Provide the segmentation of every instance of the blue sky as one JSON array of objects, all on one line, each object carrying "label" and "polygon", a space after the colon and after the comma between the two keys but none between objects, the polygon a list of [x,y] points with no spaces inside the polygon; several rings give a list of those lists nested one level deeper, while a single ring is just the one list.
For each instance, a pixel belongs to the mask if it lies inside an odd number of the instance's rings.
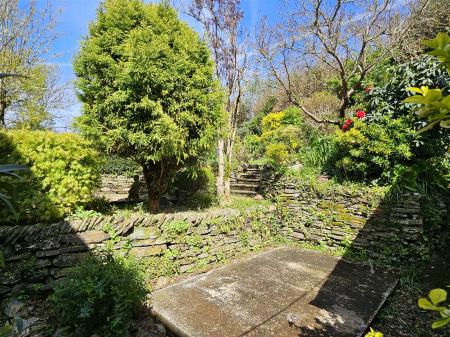
[{"label": "blue sky", "polygon": [[[59,67],[61,75],[61,81],[72,81],[74,77],[72,66],[72,61],[80,46],[80,42],[87,33],[89,22],[95,20],[97,7],[101,0],[51,0],[52,7],[55,9],[61,9],[62,13],[58,16],[57,30],[60,35],[54,44],[47,62],[57,64]],[[266,16],[270,19],[275,19],[284,2],[283,0],[241,0],[241,7],[244,13],[244,27],[248,30],[253,31],[256,24],[261,16]],[[60,117],[56,123],[57,130],[64,130],[70,126],[74,116],[78,116],[81,112],[81,104],[75,103],[65,111],[58,113]],[[197,30],[201,28],[189,17],[184,14],[180,11],[181,18],[186,21]],[[48,0],[38,0],[38,5],[44,5]],[[23,0],[26,4],[29,0]],[[179,2],[175,0],[175,5]],[[185,4],[187,0],[183,0]]]}]

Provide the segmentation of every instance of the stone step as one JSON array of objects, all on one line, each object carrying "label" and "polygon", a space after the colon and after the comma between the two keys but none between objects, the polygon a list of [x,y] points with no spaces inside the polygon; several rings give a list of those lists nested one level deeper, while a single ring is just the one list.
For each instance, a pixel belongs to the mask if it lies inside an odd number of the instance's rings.
[{"label": "stone step", "polygon": [[238,174],[237,177],[245,179],[261,179],[262,176],[260,175],[255,174],[251,173],[244,173],[242,174]]},{"label": "stone step", "polygon": [[257,191],[259,186],[258,184],[240,183],[231,183],[231,189],[234,190],[240,190],[253,191]]},{"label": "stone step", "polygon": [[234,183],[246,183],[259,185],[261,179],[255,178],[245,178],[235,177],[231,177],[231,182]]},{"label": "stone step", "polygon": [[246,170],[239,170],[237,171],[239,174],[248,173],[257,174],[261,174],[264,172],[261,170],[250,170],[244,169]]},{"label": "stone step", "polygon": [[240,168],[245,169],[254,169],[263,170],[264,168],[264,166],[263,165],[253,164],[247,164],[240,166]]},{"label": "stone step", "polygon": [[231,193],[236,195],[253,196],[257,195],[257,193],[256,191],[242,190],[237,190],[231,189]]}]

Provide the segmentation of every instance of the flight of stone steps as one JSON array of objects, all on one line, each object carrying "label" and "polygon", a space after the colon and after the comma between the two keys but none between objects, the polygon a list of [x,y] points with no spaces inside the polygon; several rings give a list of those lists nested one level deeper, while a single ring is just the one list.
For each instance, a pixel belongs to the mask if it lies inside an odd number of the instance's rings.
[{"label": "flight of stone steps", "polygon": [[239,195],[244,196],[253,197],[259,194],[260,183],[262,179],[262,174],[264,170],[264,166],[258,165],[245,164],[240,166],[236,171],[232,173],[231,180],[231,193],[235,195]]}]

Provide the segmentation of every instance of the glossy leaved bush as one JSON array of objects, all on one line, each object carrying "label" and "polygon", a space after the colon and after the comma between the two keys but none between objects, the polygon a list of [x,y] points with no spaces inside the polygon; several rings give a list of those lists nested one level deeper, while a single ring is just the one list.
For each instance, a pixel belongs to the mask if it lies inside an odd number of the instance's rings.
[{"label": "glossy leaved bush", "polygon": [[90,26],[88,35],[82,43],[81,49],[75,60],[74,67],[78,80],[79,97],[84,106],[84,113],[78,121],[78,126],[84,134],[95,141],[108,153],[130,158],[142,167],[148,190],[150,211],[158,209],[160,195],[165,191],[174,175],[184,164],[202,156],[215,143],[219,124],[223,122],[222,95],[213,76],[213,65],[207,45],[200,39],[197,33],[178,18],[176,11],[165,2],[158,4],[148,4],[140,0],[107,0],[100,5],[96,19]]},{"label": "glossy leaved bush", "polygon": [[450,77],[450,36],[446,33],[438,33],[434,39],[426,40],[422,43],[427,47],[433,49],[428,54],[436,57],[441,64],[443,69],[448,73],[447,82],[437,88],[430,88],[427,86],[418,87],[414,86],[407,89],[417,94],[404,100],[406,103],[412,103],[420,105],[420,109],[418,111],[418,116],[421,118],[426,118],[428,124],[420,130],[421,133],[429,130],[438,125],[445,129],[450,129],[450,97],[449,93]]},{"label": "glossy leaved bush", "polygon": [[[12,183],[9,177],[0,177],[2,192],[7,195],[20,220],[28,221],[49,221],[57,219],[71,212],[79,205],[89,201],[99,182],[98,156],[96,151],[92,149],[92,144],[78,135],[69,133],[57,133],[50,131],[39,131],[18,130],[0,133],[0,164],[7,164],[15,163],[27,166],[29,170],[18,172],[20,179],[14,178]],[[7,209],[1,208],[0,215],[1,220],[13,220],[11,212]]]},{"label": "glossy leaved bush", "polygon": [[445,289],[437,288],[431,290],[428,295],[428,298],[420,298],[418,301],[418,306],[425,310],[434,311],[438,313],[440,317],[432,323],[432,328],[435,329],[442,328],[450,324],[450,304],[446,305],[447,299],[447,292]]}]

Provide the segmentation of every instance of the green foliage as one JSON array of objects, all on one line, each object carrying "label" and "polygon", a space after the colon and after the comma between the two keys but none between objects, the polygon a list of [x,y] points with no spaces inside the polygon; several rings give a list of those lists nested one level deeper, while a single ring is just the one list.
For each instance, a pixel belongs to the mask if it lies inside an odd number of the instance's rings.
[{"label": "green foliage", "polygon": [[7,322],[4,326],[0,327],[0,337],[14,337],[18,336],[22,333],[24,329],[23,328],[24,324],[23,323],[23,319],[19,317],[15,317],[14,319],[14,323],[15,324],[11,325]]},{"label": "green foliage", "polygon": [[171,238],[175,238],[186,233],[189,228],[189,224],[186,221],[182,220],[175,220],[177,221],[172,221],[164,223],[162,227],[163,232]]},{"label": "green foliage", "polygon": [[[305,145],[310,136],[310,129],[304,122],[301,113],[298,108],[290,107],[280,112],[273,112],[266,115],[262,120],[262,133],[260,137],[260,142],[264,148],[265,156],[271,160],[273,164],[284,165],[294,161],[300,148]],[[256,143],[256,139],[252,139],[253,143]]]},{"label": "green foliage", "polygon": [[285,144],[281,143],[276,143],[274,144],[267,144],[266,147],[266,154],[265,152],[266,157],[273,161],[275,163],[280,165],[287,164],[288,159],[290,154],[288,148]]},{"label": "green foliage", "polygon": [[171,192],[177,195],[181,193],[190,196],[194,194],[199,191],[203,191],[214,195],[215,191],[216,179],[211,167],[207,166],[197,167],[199,166],[189,166],[179,171],[176,175],[173,182],[171,183],[170,188]]},{"label": "green foliage", "polygon": [[[0,165],[0,177],[3,176],[11,176],[16,177],[20,179],[20,176],[17,176],[14,172],[18,171],[22,171],[27,169],[26,166],[13,164],[8,164],[6,165]],[[17,218],[17,214],[7,195],[3,193],[0,193],[0,201],[4,203],[9,209],[13,215]],[[0,257],[0,267],[1,265],[1,256]],[[1,254],[1,250],[0,253]]]},{"label": "green foliage", "polygon": [[378,331],[373,330],[375,329],[370,328],[370,331],[364,336],[367,337],[382,337],[384,336],[383,333],[382,333]]},{"label": "green foliage", "polygon": [[[20,218],[24,220],[37,221],[48,221],[56,219],[72,211],[79,205],[89,201],[99,181],[98,159],[97,154],[92,148],[92,144],[77,135],[68,133],[60,134],[49,131],[35,131],[19,130],[0,133],[0,163],[18,163],[28,166],[29,170],[22,173],[22,179],[14,181],[14,188],[7,189],[8,177],[1,178],[2,192],[7,192],[13,205],[17,211]],[[2,210],[0,214],[1,219],[9,219],[8,215]]]},{"label": "green foliage", "polygon": [[336,136],[336,168],[338,173],[346,177],[358,180],[372,180],[381,178],[385,182],[390,180],[395,169],[409,161],[412,157],[411,144],[415,132],[410,128],[409,124],[402,119],[391,119],[385,116],[380,124],[376,123],[367,124],[363,121],[355,119],[353,122],[353,127],[348,131],[337,131]]},{"label": "green foliage", "polygon": [[266,98],[266,99],[260,111],[257,112],[249,121],[244,124],[242,128],[244,136],[249,135],[261,136],[262,132],[262,121],[265,116],[273,111],[277,102],[277,98],[270,96]]},{"label": "green foliage", "polygon": [[438,288],[430,291],[428,297],[429,298],[420,298],[418,301],[418,306],[423,309],[438,312],[441,318],[432,323],[432,328],[435,329],[442,328],[450,324],[450,305],[442,304],[447,301],[447,291],[443,289]]},{"label": "green foliage", "polygon": [[325,172],[329,163],[330,159],[335,155],[335,138],[328,136],[324,136],[322,137],[317,137],[312,139],[309,144],[301,153],[301,158],[302,162],[306,167],[313,168],[317,168],[320,173]]},{"label": "green foliage", "polygon": [[50,110],[58,109],[64,106],[62,100],[51,90],[61,90],[60,95],[65,93],[59,88],[54,88],[55,83],[51,83],[56,81],[55,74],[56,70],[48,65],[38,65],[28,70],[28,77],[21,80],[21,97],[16,100],[20,101],[17,107],[13,107],[15,117],[14,128],[23,128],[31,130],[38,130],[50,127],[54,123],[54,118]]},{"label": "green foliage", "polygon": [[[405,99],[405,103],[412,103],[421,105],[421,107],[418,111],[419,118],[427,118],[428,125],[423,128],[419,131],[420,133],[428,130],[432,128],[436,125],[439,125],[444,128],[450,128],[450,95],[445,95],[443,89],[431,89],[427,86],[421,86],[420,88],[416,87],[410,87],[409,90],[419,94]],[[442,64],[447,70],[447,71],[450,76],[450,37],[445,33],[438,33],[434,39],[422,41],[424,45],[432,49],[428,54],[436,56]],[[446,87],[450,81],[447,81]]]},{"label": "green foliage", "polygon": [[391,178],[392,188],[391,192],[400,194],[406,191],[418,192],[423,195],[434,196],[440,196],[440,194],[445,193],[450,182],[450,158],[447,156],[443,158],[438,157],[425,160],[416,160],[408,166],[399,166],[394,170]]},{"label": "green foliage", "polygon": [[387,82],[378,83],[374,83],[374,89],[367,96],[369,107],[369,115],[370,119],[377,120],[384,115],[388,114],[393,116],[394,118],[411,115],[411,105],[404,102],[405,99],[410,96],[408,88],[413,87],[427,86],[432,87],[444,87],[448,85],[450,77],[445,70],[441,68],[438,62],[429,56],[423,56],[408,62],[393,65],[386,70],[388,75]]},{"label": "green foliage", "polygon": [[165,2],[161,4],[147,4],[140,0],[108,0],[101,4],[96,21],[90,25],[88,37],[84,40],[74,65],[81,100],[84,104],[84,113],[77,123],[83,133],[99,142],[108,152],[133,159],[143,167],[151,197],[157,201],[178,168],[188,161],[201,157],[215,142],[218,126],[223,121],[222,96],[213,77],[213,66],[207,46],[196,33],[178,18],[176,12]]},{"label": "green foliage", "polygon": [[[429,87],[434,88],[438,87],[443,88],[443,94],[448,92],[450,80],[450,76],[444,68],[433,57],[424,55],[408,62],[393,65],[385,71],[389,75],[387,81],[380,83],[374,83],[375,87],[365,98],[368,105],[368,112],[367,119],[369,123],[377,123],[382,125],[384,116],[388,116],[391,118],[404,118],[408,120],[411,126],[416,129],[422,128],[425,124],[423,120],[418,115],[413,113],[415,109],[414,105],[405,101],[411,94],[408,88],[413,87]],[[412,148],[414,157],[420,159],[425,159],[437,156],[441,156],[445,153],[450,141],[450,132],[443,129],[434,129],[434,131],[419,135],[412,139]]]},{"label": "green foliage", "polygon": [[138,164],[132,160],[128,158],[124,158],[114,155],[109,155],[102,159],[103,163],[101,169],[102,174],[114,175],[118,175],[133,176],[141,173],[142,169]]},{"label": "green foliage", "polygon": [[92,258],[87,260],[79,266],[72,268],[64,279],[55,286],[54,293],[49,296],[49,301],[60,325],[69,327],[75,336],[89,336],[95,333],[101,336],[109,337],[118,336],[129,336],[129,326],[133,316],[145,299],[146,291],[142,272],[136,261],[119,257],[105,256],[96,259]]},{"label": "green foliage", "polygon": [[208,208],[215,205],[217,203],[217,199],[214,193],[206,192],[202,191],[198,191],[195,193],[187,199],[184,203],[187,207],[197,209],[203,209]]}]

